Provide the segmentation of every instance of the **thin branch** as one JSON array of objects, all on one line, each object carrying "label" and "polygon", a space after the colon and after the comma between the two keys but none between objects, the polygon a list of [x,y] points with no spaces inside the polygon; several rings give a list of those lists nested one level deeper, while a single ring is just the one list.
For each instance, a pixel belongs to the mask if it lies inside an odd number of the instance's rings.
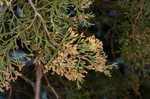
[{"label": "thin branch", "polygon": [[11,99],[12,93],[12,87],[10,87],[9,92],[8,99]]},{"label": "thin branch", "polygon": [[29,29],[31,28],[34,23],[37,16],[36,14],[34,17],[34,19],[32,19],[31,24],[27,27],[23,30],[25,31],[21,31],[24,32]]},{"label": "thin branch", "polygon": [[[34,23],[36,19],[37,15],[35,15],[31,22],[29,26],[28,26],[23,30],[18,33],[21,33],[22,33],[26,31],[31,28]],[[16,37],[20,35],[18,34],[18,35]]]},{"label": "thin branch", "polygon": [[44,75],[44,77],[48,85],[48,86],[55,95],[56,97],[56,99],[61,99],[57,92],[55,90],[50,83],[46,75]]},{"label": "thin branch", "polygon": [[[37,10],[32,1],[33,0],[28,0],[32,8],[34,9],[35,15],[39,17],[46,32],[49,37],[50,33],[47,28],[46,23],[42,16],[41,15]],[[59,46],[58,45],[55,41],[55,40],[51,38],[50,40],[55,46]]]},{"label": "thin branch", "polygon": [[24,81],[28,83],[32,86],[34,91],[35,91],[35,86],[34,82],[29,79],[23,75],[23,74],[18,72],[18,76],[24,80]]}]

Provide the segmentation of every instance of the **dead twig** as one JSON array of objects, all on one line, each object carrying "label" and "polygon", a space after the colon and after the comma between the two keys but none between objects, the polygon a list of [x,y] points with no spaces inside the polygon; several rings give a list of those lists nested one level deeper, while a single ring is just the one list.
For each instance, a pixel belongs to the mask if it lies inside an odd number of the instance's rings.
[{"label": "dead twig", "polygon": [[35,86],[34,82],[29,79],[21,73],[18,72],[18,76],[21,78],[26,82],[31,85],[34,91],[35,91]]},{"label": "dead twig", "polygon": [[10,87],[9,92],[8,99],[11,99],[12,93],[12,87]]},{"label": "dead twig", "polygon": [[49,81],[46,75],[44,75],[44,77],[48,85],[48,86],[55,95],[56,97],[56,99],[62,99],[60,97],[54,88],[54,86],[53,88]]}]

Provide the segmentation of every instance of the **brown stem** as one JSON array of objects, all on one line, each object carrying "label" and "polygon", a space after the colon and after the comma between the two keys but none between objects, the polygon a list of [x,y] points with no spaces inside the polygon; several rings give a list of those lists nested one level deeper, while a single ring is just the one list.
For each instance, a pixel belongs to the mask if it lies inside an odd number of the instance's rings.
[{"label": "brown stem", "polygon": [[24,28],[26,29],[20,32],[25,32],[27,30],[31,28],[34,23],[36,19],[37,15],[35,15],[31,22],[31,24],[26,28]]},{"label": "brown stem", "polygon": [[11,99],[12,93],[12,87],[10,87],[8,98],[9,99]]},{"label": "brown stem", "polygon": [[[33,0],[28,0],[28,1],[33,9],[35,13],[35,16],[38,16],[40,19],[45,30],[48,36],[50,36],[50,33],[47,28],[46,23],[42,16],[41,15],[37,10],[32,1]],[[58,45],[55,41],[55,40],[51,38],[50,40],[54,45],[58,47]]]},{"label": "brown stem", "polygon": [[44,75],[44,77],[48,85],[48,86],[55,95],[56,97],[56,99],[62,99],[60,97],[54,88],[54,86],[53,88],[49,81],[46,75]]},{"label": "brown stem", "polygon": [[31,85],[33,89],[34,92],[35,90],[34,82],[29,79],[23,75],[23,74],[18,72],[18,76],[23,79],[23,80]]},{"label": "brown stem", "polygon": [[35,98],[33,99],[40,99],[40,95],[41,83],[42,75],[43,77],[42,70],[42,65],[41,67],[40,62],[38,66],[37,64],[36,75],[36,81],[35,94]]}]

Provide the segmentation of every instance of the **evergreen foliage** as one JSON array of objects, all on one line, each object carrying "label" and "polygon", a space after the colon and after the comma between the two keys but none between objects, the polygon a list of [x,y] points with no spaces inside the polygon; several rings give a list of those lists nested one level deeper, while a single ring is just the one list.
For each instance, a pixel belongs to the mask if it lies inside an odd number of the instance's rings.
[{"label": "evergreen foliage", "polygon": [[[150,83],[150,74],[150,54],[149,56],[150,48],[150,30],[150,13],[149,9],[150,1],[146,0],[38,0],[0,0],[0,90],[1,92],[9,89],[14,91],[13,97],[19,96],[18,93],[26,98],[32,99],[34,94],[36,95],[38,88],[33,84],[37,84],[38,79],[42,81],[41,88],[41,94],[40,92],[41,99],[60,99],[59,95],[63,99],[149,99]],[[3,98],[8,91],[4,94],[0,94]],[[16,92],[20,89],[24,92]],[[117,62],[117,65],[113,64]],[[81,88],[81,83],[83,83]],[[77,84],[79,88],[77,88]]]},{"label": "evergreen foliage", "polygon": [[[1,8],[0,15],[0,91],[4,91],[4,89],[8,90],[10,87],[10,82],[15,81],[18,77],[24,78],[22,71],[31,67],[35,68],[37,78],[41,79],[42,75],[44,75],[50,71],[55,73],[61,76],[65,76],[69,80],[76,81],[78,85],[83,79],[89,70],[93,70],[105,73],[106,75],[111,76],[109,71],[115,64],[106,66],[106,56],[103,50],[103,46],[102,42],[93,35],[91,36],[85,36],[89,34],[82,32],[78,25],[81,21],[85,27],[91,24],[87,21],[94,16],[92,13],[88,11],[89,6],[93,3],[89,0],[50,0],[52,1],[46,0],[39,0],[41,1],[36,0],[32,1],[33,0],[13,0],[9,1],[5,0],[5,1],[0,0],[0,7]],[[34,86],[31,82],[31,84],[34,91]],[[24,80],[28,82],[30,80]]]}]

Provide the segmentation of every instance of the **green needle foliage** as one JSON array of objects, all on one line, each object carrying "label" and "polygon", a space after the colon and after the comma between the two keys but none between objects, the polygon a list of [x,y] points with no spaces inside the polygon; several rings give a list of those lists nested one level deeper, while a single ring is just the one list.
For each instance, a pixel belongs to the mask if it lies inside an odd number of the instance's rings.
[{"label": "green needle foliage", "polygon": [[[27,68],[29,64],[26,64],[26,62],[22,62],[16,57],[10,57],[9,53],[12,51],[13,53],[17,49],[22,49],[28,52],[23,55],[24,57],[31,56],[34,58],[34,64],[35,70],[38,65],[41,65],[44,74],[51,71],[61,76],[65,76],[69,80],[80,82],[82,82],[89,69],[105,73],[106,75],[111,76],[109,70],[115,65],[106,66],[106,56],[103,50],[103,45],[101,41],[97,39],[93,36],[86,37],[84,31],[81,32],[79,28],[78,23],[82,21],[84,26],[89,25],[88,20],[93,17],[92,13],[88,11],[89,7],[93,2],[89,0],[15,0],[9,1],[5,0],[5,1],[0,0],[1,7],[5,10],[0,13],[0,91],[3,91],[5,89],[9,89],[11,82],[16,80],[19,75],[20,77],[22,68]],[[22,16],[20,19],[17,15],[17,9],[21,8],[23,12],[22,11]],[[75,15],[72,15],[72,13],[66,13],[71,8],[73,8],[75,12]],[[15,59],[16,63],[13,63]]]}]

